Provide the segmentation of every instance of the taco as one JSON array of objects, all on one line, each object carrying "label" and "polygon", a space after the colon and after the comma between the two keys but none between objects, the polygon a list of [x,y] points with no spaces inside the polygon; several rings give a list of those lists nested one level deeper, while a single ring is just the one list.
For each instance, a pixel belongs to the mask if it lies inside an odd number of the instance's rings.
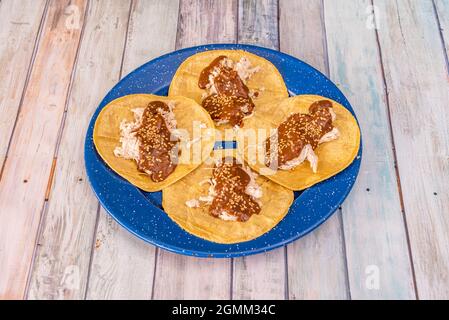
[{"label": "taco", "polygon": [[162,204],[165,212],[183,229],[194,235],[207,240],[219,243],[236,243],[250,240],[258,237],[275,227],[286,215],[294,199],[293,192],[255,173],[235,155],[235,150],[231,150],[232,154],[223,155],[222,150],[215,150],[210,159],[197,169],[181,180],[163,190]]},{"label": "taco", "polygon": [[321,96],[311,95],[302,95],[278,101],[272,101],[262,108],[250,119],[246,123],[245,130],[240,130],[237,135],[237,148],[252,169],[264,175],[269,179],[291,190],[303,190],[340,172],[350,165],[358,153],[360,142],[360,130],[356,120],[347,109],[335,101]]},{"label": "taco", "polygon": [[214,125],[208,113],[193,100],[183,97],[165,97],[147,94],[135,94],[119,98],[111,102],[103,108],[98,116],[94,127],[93,140],[98,153],[111,169],[134,185],[148,192],[158,191],[180,179],[200,165],[210,154],[215,142]]},{"label": "taco", "polygon": [[261,107],[268,99],[283,98],[288,97],[288,91],[281,75],[275,66],[267,60],[254,54],[241,50],[212,50],[196,54],[186,59],[180,66],[174,76],[169,89],[169,95],[182,95],[193,99],[203,106],[209,113],[217,126],[221,130],[236,127],[242,127],[245,120],[253,115],[255,110]]}]

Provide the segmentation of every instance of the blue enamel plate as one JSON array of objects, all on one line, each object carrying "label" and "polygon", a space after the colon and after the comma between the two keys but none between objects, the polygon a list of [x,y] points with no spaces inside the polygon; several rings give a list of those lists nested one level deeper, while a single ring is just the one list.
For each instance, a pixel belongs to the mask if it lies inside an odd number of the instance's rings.
[{"label": "blue enamel plate", "polygon": [[147,193],[140,190],[113,172],[103,161],[96,151],[93,142],[93,127],[100,110],[114,99],[126,95],[140,93],[150,93],[160,95],[167,95],[170,82],[178,67],[186,58],[201,51],[217,49],[242,49],[268,59],[278,68],[283,77],[291,95],[308,94],[322,95],[341,103],[354,115],[352,107],[340,90],[324,75],[309,65],[289,55],[269,49],[249,45],[229,44],[217,44],[200,46],[176,51],[153,60],[140,67],[128,75],[111,90],[99,105],[90,122],[85,141],[85,164],[88,177],[95,193],[102,205],[115,220],[130,232],[147,242],[175,253],[203,257],[234,257],[254,254],[271,250],[289,243],[303,236],[319,226],[335,212],[347,196],[354,184],[360,168],[362,147],[353,163],[342,172],[301,192],[295,192],[295,200],[288,213],[278,225],[267,233],[253,240],[236,244],[218,244],[199,238],[184,231],[168,217],[161,206],[162,192]]}]

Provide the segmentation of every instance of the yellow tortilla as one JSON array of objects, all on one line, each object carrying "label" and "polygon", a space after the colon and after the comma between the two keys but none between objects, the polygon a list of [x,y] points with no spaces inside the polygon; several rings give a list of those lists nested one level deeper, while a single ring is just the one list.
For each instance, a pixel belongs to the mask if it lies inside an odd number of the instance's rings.
[{"label": "yellow tortilla", "polygon": [[[205,68],[217,57],[223,55],[237,62],[244,56],[251,62],[251,68],[259,66],[260,70],[252,75],[249,79],[246,84],[249,89],[259,92],[258,97],[253,99],[255,106],[255,110],[263,107],[268,100],[275,99],[280,99],[288,97],[288,92],[282,76],[274,65],[267,60],[261,57],[243,50],[211,50],[196,54],[186,59],[180,66],[173,77],[169,90],[169,96],[174,95],[179,95],[191,98],[201,105],[202,101],[202,95],[207,91],[198,87],[198,82],[201,71]],[[232,127],[229,125],[221,125],[216,128],[222,131]]]},{"label": "yellow tortilla", "polygon": [[[205,159],[209,157],[215,143],[214,124],[208,113],[199,105],[193,100],[183,97],[166,97],[147,94],[136,94],[122,97],[111,102],[102,109],[96,121],[94,129],[93,138],[95,146],[99,154],[112,170],[131,183],[143,190],[150,192],[158,191],[182,178],[200,165]],[[137,108],[145,108],[151,101],[161,101],[167,103],[171,101],[175,104],[173,111],[177,124],[177,129],[182,129],[187,131],[193,143],[189,149],[185,143],[180,143],[181,155],[180,159],[188,159],[190,154],[191,161],[186,161],[178,164],[174,172],[161,182],[154,182],[149,175],[139,171],[134,160],[128,160],[115,156],[113,152],[116,147],[120,145],[120,124],[122,120],[130,121],[134,121],[134,116],[131,110]],[[199,131],[201,136],[194,140],[193,138],[193,130]],[[192,155],[194,150],[201,150],[195,158]],[[204,128],[200,128],[200,123],[202,123]],[[194,120],[196,125],[194,130]]]},{"label": "yellow tortilla", "polygon": [[[252,118],[247,120],[245,127],[239,131],[237,141],[238,141],[237,148],[252,169],[263,174],[269,179],[291,190],[303,190],[340,172],[350,165],[358,153],[360,142],[360,130],[356,120],[348,110],[340,104],[335,101],[321,96],[313,95],[301,95],[277,101],[270,102],[263,108],[258,109]],[[263,157],[257,156],[255,149],[261,150],[266,140],[264,139],[249,141],[248,135],[243,129],[264,130],[268,133],[270,129],[275,129],[293,113],[309,113],[309,107],[312,103],[321,100],[327,100],[331,101],[333,105],[333,109],[337,116],[333,124],[340,132],[340,137],[336,140],[321,144],[314,150],[318,158],[318,166],[316,174],[313,172],[308,161],[304,161],[303,163],[291,170],[278,170],[274,172],[269,170],[263,163]]]},{"label": "yellow tortilla", "polygon": [[[263,194],[260,199],[261,203],[261,213],[251,216],[247,222],[227,221],[211,216],[208,211],[209,205],[202,203],[199,208],[191,208],[186,205],[186,201],[193,199],[197,199],[208,194],[209,184],[199,184],[204,180],[212,177],[214,163],[211,159],[222,159],[224,150],[215,150],[211,158],[200,167],[178,182],[164,189],[162,203],[164,210],[172,220],[176,222],[181,228],[194,235],[213,242],[231,244],[250,240],[258,237],[269,231],[279,223],[287,213],[294,199],[293,192],[259,175],[255,181],[261,186]],[[236,151],[227,149],[232,155]]]}]

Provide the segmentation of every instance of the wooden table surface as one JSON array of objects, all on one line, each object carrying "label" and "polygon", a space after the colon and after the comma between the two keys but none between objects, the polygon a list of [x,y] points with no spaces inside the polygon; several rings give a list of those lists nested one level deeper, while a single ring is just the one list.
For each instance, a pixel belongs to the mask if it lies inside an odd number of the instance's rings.
[{"label": "wooden table surface", "polygon": [[[449,298],[449,63],[449,0],[443,0],[260,0],[119,0],[0,0],[0,299],[59,299],[161,299],[165,298],[220,299],[262,298],[267,299],[418,299]],[[83,162],[83,143],[89,119],[102,98],[119,79],[143,63],[166,52],[195,44],[218,43],[248,43],[277,49],[302,59],[329,76],[350,100],[358,116],[363,134],[364,155],[359,177],[349,197],[329,221],[309,235],[287,246],[264,254],[236,259],[200,259],[173,254],[156,248],[132,236],[113,221],[100,206],[87,181]]]}]

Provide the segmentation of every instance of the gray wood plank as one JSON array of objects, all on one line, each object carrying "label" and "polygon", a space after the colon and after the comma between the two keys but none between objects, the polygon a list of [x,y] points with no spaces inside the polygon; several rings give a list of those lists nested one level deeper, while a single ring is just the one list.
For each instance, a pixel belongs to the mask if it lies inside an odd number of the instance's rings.
[{"label": "gray wood plank", "polygon": [[[105,211],[101,209],[96,237],[96,245],[93,253],[92,264],[87,295],[87,299],[150,299],[152,295],[156,250],[154,246],[148,244],[138,239],[117,224]],[[133,2],[123,65],[122,75],[127,74],[142,64],[156,57],[173,50],[175,45],[179,3],[175,0],[168,1],[160,0],[138,0]]]},{"label": "gray wood plank", "polygon": [[445,53],[442,49],[438,26],[431,1],[375,1],[374,5],[378,7],[381,15],[381,26],[378,31],[379,41],[383,59],[393,133],[401,183],[406,220],[408,228],[419,299],[449,299],[449,278],[446,273],[449,268],[449,216],[447,212],[449,205],[449,194],[447,190],[449,178],[449,121],[447,109],[449,102],[449,86]]},{"label": "gray wood plank", "polygon": [[[232,297],[235,299],[283,299],[286,295],[286,261],[285,257],[286,253],[286,248],[281,248],[270,252],[247,257],[234,259],[233,278],[233,290]],[[252,0],[239,1],[239,22],[238,43],[245,43],[254,44],[276,49],[280,48],[279,47],[277,13],[278,13],[277,1],[271,0],[256,1]]]},{"label": "gray wood plank", "polygon": [[449,52],[449,1],[445,0],[434,0],[435,5],[435,9],[441,34],[443,46],[446,52],[446,62],[449,73],[449,58],[448,60]]},{"label": "gray wood plank", "polygon": [[[229,259],[203,259],[178,255],[159,249],[156,270],[153,297],[157,299],[230,299],[230,273],[231,267]],[[176,44],[176,49],[207,43],[235,42],[237,29],[236,19],[237,15],[237,1],[221,1],[217,0],[201,1],[181,0],[180,5],[178,32]]]},{"label": "gray wood plank", "polygon": [[[289,298],[294,299],[347,299],[349,295],[343,236],[341,220],[341,212],[337,211],[328,221],[310,234],[288,246],[288,278]],[[322,72],[327,73],[328,69],[326,35],[323,6],[322,0],[302,1],[280,0],[280,51],[293,55],[310,64]]]},{"label": "gray wood plank", "polygon": [[[394,158],[387,103],[382,74],[382,69],[376,39],[376,31],[371,23],[370,1],[349,1],[343,2],[325,1],[325,16],[328,44],[329,61],[331,78],[336,82],[351,102],[358,116],[362,132],[363,142],[363,159],[357,183],[343,206],[343,220],[351,298],[356,299],[415,299],[413,279],[407,242],[407,237],[401,209],[400,197],[394,164]],[[381,30],[387,26],[380,24]]]},{"label": "gray wood plank", "polygon": [[237,30],[236,26],[237,20],[237,0],[209,0],[205,1],[187,0],[181,0],[178,25],[178,31],[176,47],[181,48],[214,42],[227,43],[235,43]]},{"label": "gray wood plank", "polygon": [[229,259],[211,259],[186,257],[171,253],[162,250],[158,250],[158,257],[156,270],[154,294],[153,299],[189,299],[198,300],[217,299],[221,300],[230,298],[230,278],[231,276]]},{"label": "gray wood plank", "polygon": [[29,287],[28,299],[82,299],[85,295],[92,246],[98,209],[98,202],[88,183],[84,166],[84,135],[92,114],[108,89],[118,81],[128,20],[130,1],[95,0],[90,3],[71,94],[69,99],[66,120],[57,156],[53,185],[42,226],[42,233],[38,241],[34,266]]},{"label": "gray wood plank", "polygon": [[239,18],[238,39],[239,43],[244,43],[257,45],[275,49],[279,48],[278,12],[278,0],[263,0],[259,1],[255,0],[241,0],[239,3]]}]

